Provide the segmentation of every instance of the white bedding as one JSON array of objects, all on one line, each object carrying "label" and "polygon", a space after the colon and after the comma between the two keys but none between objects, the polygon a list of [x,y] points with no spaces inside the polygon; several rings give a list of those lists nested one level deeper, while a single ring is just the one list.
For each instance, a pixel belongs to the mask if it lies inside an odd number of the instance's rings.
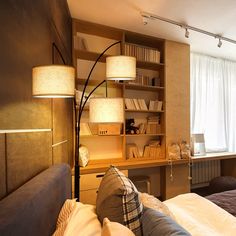
[{"label": "white bedding", "polygon": [[177,222],[182,226],[190,233],[194,236],[236,236],[236,218],[224,210],[208,200],[196,194],[192,193],[186,193],[188,194],[183,194],[171,199],[164,201],[164,202],[168,207],[175,217]]}]

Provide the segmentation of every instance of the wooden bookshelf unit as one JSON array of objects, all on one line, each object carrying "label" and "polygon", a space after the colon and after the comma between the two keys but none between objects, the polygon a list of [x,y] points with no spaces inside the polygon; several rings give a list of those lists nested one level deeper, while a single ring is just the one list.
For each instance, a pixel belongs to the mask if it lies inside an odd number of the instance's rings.
[{"label": "wooden bookshelf unit", "polygon": [[[117,45],[113,48],[109,49],[96,66],[90,79],[88,90],[92,90],[98,83],[105,79],[105,58],[110,55],[125,55],[136,56],[137,60],[137,77],[135,81],[129,82],[115,82],[109,81],[104,85],[98,88],[95,93],[96,96],[105,96],[107,87],[108,97],[122,97],[126,106],[125,99],[129,99],[129,102],[134,103],[133,107],[124,107],[125,119],[134,119],[135,125],[140,127],[144,125],[154,128],[156,132],[144,132],[131,134],[126,132],[128,130],[124,122],[120,135],[103,136],[96,134],[96,128],[93,127],[92,135],[85,135],[81,132],[80,142],[88,148],[90,155],[89,166],[80,169],[82,174],[94,173],[104,171],[111,163],[123,169],[128,169],[158,167],[164,167],[160,169],[161,183],[161,191],[164,199],[176,194],[176,191],[170,192],[167,189],[169,182],[168,178],[169,168],[169,164],[166,151],[168,144],[172,142],[179,142],[183,140],[190,142],[190,133],[189,90],[189,60],[190,54],[189,45],[183,44],[120,29],[75,19],[73,19],[73,63],[76,69],[76,73],[77,77],[76,86],[78,90],[82,90],[84,83],[93,64],[102,51],[114,42],[121,41],[121,45]],[[152,157],[143,157],[145,146],[148,146],[155,141],[159,141],[158,151],[159,155],[152,155]],[[187,172],[187,160],[180,160],[178,161],[173,161],[174,168],[179,169],[177,172],[181,173],[176,179],[182,178]],[[140,157],[127,159],[127,145],[132,144],[137,145],[138,152]],[[186,192],[189,188],[189,184],[184,181],[184,186],[180,187],[178,191]],[[88,123],[88,109],[83,113],[82,122]],[[157,105],[156,101],[160,101],[158,110]],[[147,106],[142,106],[144,102]]]}]

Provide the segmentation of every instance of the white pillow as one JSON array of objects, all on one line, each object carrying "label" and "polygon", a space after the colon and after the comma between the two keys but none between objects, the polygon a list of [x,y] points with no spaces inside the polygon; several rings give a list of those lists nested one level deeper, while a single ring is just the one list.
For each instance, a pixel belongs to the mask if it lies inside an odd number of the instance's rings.
[{"label": "white pillow", "polygon": [[144,206],[158,211],[161,212],[166,215],[171,217],[174,221],[175,219],[175,218],[171,211],[169,209],[166,204],[165,204],[155,197],[146,193],[140,193],[140,197],[141,201]]},{"label": "white pillow", "polygon": [[76,202],[74,198],[73,200],[67,200],[64,204],[59,215],[59,217],[57,223],[57,228],[53,235],[54,236],[72,236],[76,235],[85,236],[100,236],[101,234],[101,225],[99,221],[95,212],[95,206],[91,205],[83,204],[79,202]]},{"label": "white pillow", "polygon": [[103,223],[102,233],[101,236],[135,236],[133,232],[129,229],[123,225],[119,223],[115,222],[110,222],[108,218],[104,218]]}]

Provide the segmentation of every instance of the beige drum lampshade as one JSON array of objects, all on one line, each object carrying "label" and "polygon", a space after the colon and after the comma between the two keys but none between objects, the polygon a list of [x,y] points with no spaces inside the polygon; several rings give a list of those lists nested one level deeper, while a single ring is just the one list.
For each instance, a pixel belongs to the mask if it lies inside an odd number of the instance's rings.
[{"label": "beige drum lampshade", "polygon": [[107,80],[135,80],[136,76],[136,59],[135,57],[127,56],[119,55],[121,56],[115,56],[107,57],[106,60],[106,76]]},{"label": "beige drum lampshade", "polygon": [[38,97],[73,97],[75,92],[74,93],[75,87],[75,70],[73,67],[62,65],[49,65],[47,66],[42,66],[34,67],[32,73],[32,79],[33,77],[32,86],[32,90],[33,96]]},{"label": "beige drum lampshade", "polygon": [[123,99],[121,98],[91,98],[89,104],[90,108],[89,109],[89,119],[91,123],[123,123],[124,119],[124,108]]}]

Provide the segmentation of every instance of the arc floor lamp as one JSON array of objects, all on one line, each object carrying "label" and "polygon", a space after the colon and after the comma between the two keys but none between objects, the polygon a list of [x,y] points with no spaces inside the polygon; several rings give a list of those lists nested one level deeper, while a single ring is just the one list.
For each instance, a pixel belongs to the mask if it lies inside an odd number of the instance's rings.
[{"label": "arc floor lamp", "polygon": [[[75,93],[75,70],[73,67],[65,65],[55,65],[38,66],[33,68],[32,73],[32,92],[34,97],[57,98],[61,98],[74,97],[75,117],[75,131],[76,135],[75,148],[75,159],[74,164],[75,176],[74,197],[79,200],[80,180],[79,152],[80,138],[80,123],[84,108],[90,97],[98,87],[99,87],[107,80],[134,80],[136,76],[136,58],[134,57],[120,55],[118,56],[110,56],[106,58],[106,75],[107,79],[102,81],[85,97],[85,92],[89,82],[92,73],[98,61],[105,53],[108,50],[115,45],[121,44],[121,40],[112,44],[103,51],[98,57],[91,69],[85,82],[79,104],[76,104]],[[124,120],[123,98],[109,98],[91,98],[89,106],[90,106],[89,118],[90,122],[97,123],[122,123]],[[65,62],[58,48],[53,43],[53,46],[59,53],[64,63],[65,64]]]}]

